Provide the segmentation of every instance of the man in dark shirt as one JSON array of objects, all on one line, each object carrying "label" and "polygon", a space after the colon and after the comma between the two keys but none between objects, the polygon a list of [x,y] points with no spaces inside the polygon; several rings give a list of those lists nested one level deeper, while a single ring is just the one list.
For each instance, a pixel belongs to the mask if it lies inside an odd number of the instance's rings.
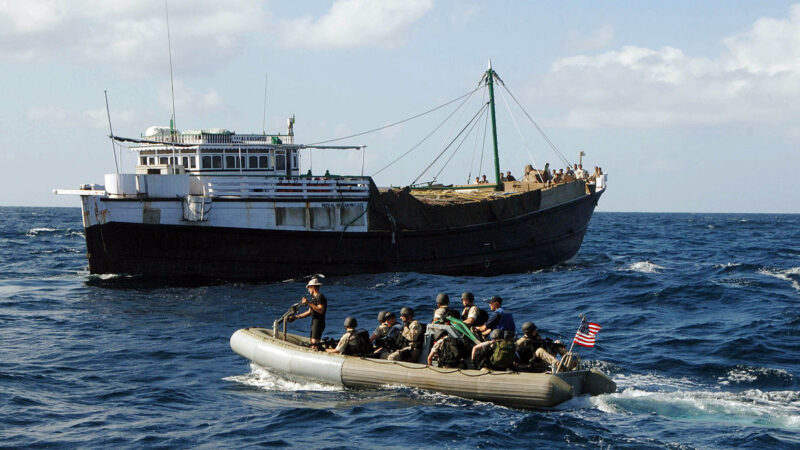
[{"label": "man in dark shirt", "polygon": [[327,307],[327,298],[319,291],[322,284],[316,276],[310,280],[306,286],[311,298],[303,297],[301,301],[303,305],[307,305],[309,309],[302,313],[292,317],[290,321],[311,316],[310,348],[316,350],[320,350],[320,343],[325,326],[325,318]]}]

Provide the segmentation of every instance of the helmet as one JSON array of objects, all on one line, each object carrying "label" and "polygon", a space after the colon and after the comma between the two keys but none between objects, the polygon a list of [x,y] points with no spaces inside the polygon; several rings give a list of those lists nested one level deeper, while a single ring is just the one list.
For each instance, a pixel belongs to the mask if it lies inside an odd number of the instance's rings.
[{"label": "helmet", "polygon": [[348,317],[344,320],[343,324],[345,328],[354,328],[358,326],[357,320],[353,317]]},{"label": "helmet", "polygon": [[445,305],[449,305],[449,298],[448,294],[444,293],[439,293],[436,298],[436,304],[440,306]]},{"label": "helmet", "polygon": [[387,321],[393,318],[396,318],[395,314],[392,312],[386,312],[383,319],[385,320],[383,321]]},{"label": "helmet", "polygon": [[400,316],[412,317],[414,316],[414,312],[413,308],[409,307],[403,307],[400,312]]},{"label": "helmet", "polygon": [[502,339],[503,337],[503,331],[498,329],[493,329],[489,336],[490,340],[495,340]]},{"label": "helmet", "polygon": [[381,323],[385,320],[385,316],[387,313],[387,311],[380,311],[378,314],[377,319],[379,323]]},{"label": "helmet", "polygon": [[536,330],[537,328],[534,323],[527,321],[529,322],[525,322],[522,324],[522,328],[523,332],[527,332]]},{"label": "helmet", "polygon": [[471,302],[475,301],[474,300],[474,295],[470,292],[463,292],[461,296],[461,299],[467,299]]}]

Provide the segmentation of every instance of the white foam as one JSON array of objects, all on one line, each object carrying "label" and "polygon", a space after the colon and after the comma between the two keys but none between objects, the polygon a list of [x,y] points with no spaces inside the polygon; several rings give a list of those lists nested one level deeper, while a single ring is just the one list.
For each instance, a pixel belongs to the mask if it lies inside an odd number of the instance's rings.
[{"label": "white foam", "polygon": [[761,367],[737,366],[737,367],[730,369],[725,376],[718,377],[719,384],[725,386],[733,384],[742,384],[751,383],[757,381],[760,376],[778,377],[780,378],[791,379],[793,376],[785,370]]},{"label": "white foam", "polygon": [[741,263],[737,263],[727,262],[729,263],[721,264],[715,264],[714,263],[713,268],[727,268],[738,267],[742,265]]},{"label": "white foam", "polygon": [[30,229],[26,232],[26,236],[36,236],[42,233],[46,233],[58,231],[58,230],[54,228],[44,227],[39,227]]},{"label": "white foam", "polygon": [[794,289],[800,292],[800,281],[797,279],[800,278],[800,267],[794,267],[789,269],[783,270],[774,270],[763,268],[757,271],[758,274],[765,275],[780,279],[785,281],[789,281]]},{"label": "white foam", "polygon": [[224,381],[229,381],[255,387],[269,391],[286,391],[290,392],[303,391],[343,391],[344,387],[303,380],[294,380],[283,377],[253,363],[250,364],[251,372],[247,374],[231,376],[223,378]]},{"label": "white foam", "polygon": [[622,413],[627,412],[655,414],[669,419],[732,423],[748,426],[762,426],[795,429],[800,429],[800,391],[775,391],[765,392],[757,389],[735,392],[692,390],[666,391],[648,391],[633,387],[629,387],[617,393],[592,397],[591,401],[600,410],[611,413]]},{"label": "white foam", "polygon": [[659,270],[665,269],[665,267],[656,264],[649,261],[641,261],[630,264],[626,270],[631,271],[643,273],[658,273]]}]

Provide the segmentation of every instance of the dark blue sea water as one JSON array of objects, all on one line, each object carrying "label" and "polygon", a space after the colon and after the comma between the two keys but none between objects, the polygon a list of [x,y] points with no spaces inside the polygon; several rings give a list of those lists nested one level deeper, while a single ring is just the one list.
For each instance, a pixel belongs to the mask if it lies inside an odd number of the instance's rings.
[{"label": "dark blue sea water", "polygon": [[[596,349],[582,351],[583,360],[613,376],[619,387],[617,394],[578,398],[549,411],[523,411],[406,388],[358,391],[283,379],[256,367],[232,352],[227,341],[236,328],[267,324],[305,293],[303,282],[199,286],[165,286],[129,277],[94,277],[88,275],[79,209],[0,208],[0,445],[14,447],[198,447],[296,446],[301,447],[588,447],[629,448],[800,447],[800,215],[652,214],[596,213],[580,253],[570,262],[544,271],[487,278],[394,273],[326,279],[325,293],[329,299],[328,335],[339,334],[342,319],[351,313],[370,328],[378,311],[412,305],[425,317],[431,314],[435,293],[471,290],[482,298],[500,294],[518,321],[533,320],[549,336],[570,340],[583,313],[603,326]],[[308,321],[292,324],[299,333],[307,333]]]}]

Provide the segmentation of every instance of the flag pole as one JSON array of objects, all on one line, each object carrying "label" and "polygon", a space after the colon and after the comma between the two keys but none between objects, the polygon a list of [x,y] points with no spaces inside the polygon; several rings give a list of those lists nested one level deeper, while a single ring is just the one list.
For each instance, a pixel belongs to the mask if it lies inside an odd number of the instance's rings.
[{"label": "flag pole", "polygon": [[[567,355],[571,355],[572,350],[575,344],[575,340],[574,335],[568,352],[564,355],[563,354],[561,358],[556,366],[554,373],[558,373],[563,364],[564,359]],[[583,326],[584,322],[585,324],[586,319],[585,315],[582,314],[579,316],[582,320],[578,330],[579,332]]]}]

